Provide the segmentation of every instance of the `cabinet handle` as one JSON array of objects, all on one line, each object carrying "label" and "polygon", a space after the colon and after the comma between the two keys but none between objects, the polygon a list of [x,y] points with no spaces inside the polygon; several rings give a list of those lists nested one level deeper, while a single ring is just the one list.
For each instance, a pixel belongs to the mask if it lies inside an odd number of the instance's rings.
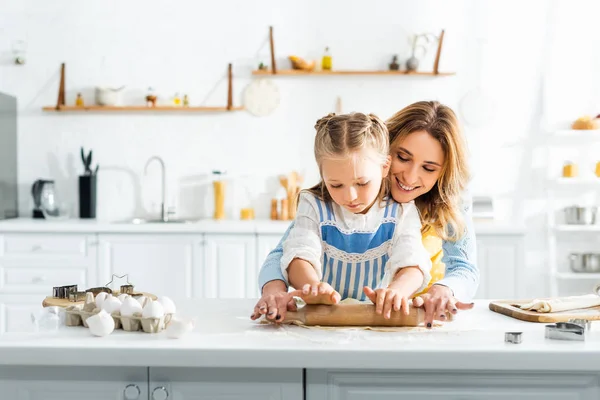
[{"label": "cabinet handle", "polygon": [[169,398],[169,394],[167,390],[164,386],[162,386],[154,389],[152,393],[152,400],[166,400]]},{"label": "cabinet handle", "polygon": [[141,393],[141,391],[137,384],[130,384],[125,387],[123,393],[125,400],[134,400],[138,399]]},{"label": "cabinet handle", "polygon": [[42,246],[38,244],[34,245],[33,245],[31,249],[34,253],[35,252],[42,250]]},{"label": "cabinet handle", "polygon": [[39,283],[44,282],[48,279],[44,276],[37,276],[39,277],[35,277],[32,279],[32,283]]}]

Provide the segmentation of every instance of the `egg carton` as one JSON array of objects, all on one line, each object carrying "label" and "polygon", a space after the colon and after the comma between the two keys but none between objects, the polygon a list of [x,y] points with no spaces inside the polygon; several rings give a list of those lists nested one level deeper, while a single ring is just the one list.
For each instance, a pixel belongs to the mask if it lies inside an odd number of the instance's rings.
[{"label": "egg carton", "polygon": [[[131,316],[122,316],[118,311],[110,314],[114,321],[115,329],[122,329],[129,332],[142,331],[146,333],[158,333],[165,329],[173,317],[173,314],[166,314],[159,318],[154,318],[150,317],[146,318],[142,317],[141,313],[135,313]],[[100,308],[96,308],[92,311],[86,311],[76,306],[72,306],[65,309],[66,316],[65,323],[68,326],[82,326],[89,328],[87,321],[88,318],[100,312]]]}]

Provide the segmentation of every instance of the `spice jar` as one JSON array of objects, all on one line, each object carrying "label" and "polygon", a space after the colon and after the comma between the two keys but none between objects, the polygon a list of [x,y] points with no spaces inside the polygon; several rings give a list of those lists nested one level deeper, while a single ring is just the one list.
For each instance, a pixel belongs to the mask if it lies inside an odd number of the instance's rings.
[{"label": "spice jar", "polygon": [[596,163],[595,171],[595,175],[598,177],[600,177],[600,161]]},{"label": "spice jar", "polygon": [[578,166],[575,164],[569,161],[568,161],[564,164],[563,169],[563,177],[577,177],[578,175]]}]

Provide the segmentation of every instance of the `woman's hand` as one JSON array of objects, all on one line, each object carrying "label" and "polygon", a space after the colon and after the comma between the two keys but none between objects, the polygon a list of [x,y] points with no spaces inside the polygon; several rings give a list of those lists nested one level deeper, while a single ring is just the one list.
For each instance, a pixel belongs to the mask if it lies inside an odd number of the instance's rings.
[{"label": "woman's hand", "polygon": [[308,304],[325,304],[330,305],[340,303],[341,295],[336,291],[326,282],[315,282],[311,284],[309,283],[304,285],[302,289],[295,290],[290,294],[301,298]]},{"label": "woman's hand", "polygon": [[391,310],[397,311],[402,310],[405,315],[409,315],[409,304],[408,295],[402,292],[402,290],[397,288],[380,288],[375,290],[375,291],[370,288],[365,286],[363,290],[365,294],[375,305],[377,314],[383,314],[384,318],[389,319],[391,316]]},{"label": "woman's hand", "polygon": [[463,303],[458,301],[453,295],[451,289],[445,286],[435,284],[430,287],[427,293],[421,295],[413,299],[413,305],[416,307],[424,307],[425,311],[425,323],[428,328],[431,328],[434,319],[445,320],[446,318],[446,313],[457,314],[458,310],[467,310],[473,308],[474,303]]},{"label": "woman's hand", "polygon": [[264,285],[262,295],[256,304],[251,319],[255,320],[259,318],[263,315],[268,319],[275,322],[282,322],[284,319],[287,311],[296,311],[297,307],[293,298],[293,292],[288,293],[287,288],[284,282],[280,280],[273,280]]}]

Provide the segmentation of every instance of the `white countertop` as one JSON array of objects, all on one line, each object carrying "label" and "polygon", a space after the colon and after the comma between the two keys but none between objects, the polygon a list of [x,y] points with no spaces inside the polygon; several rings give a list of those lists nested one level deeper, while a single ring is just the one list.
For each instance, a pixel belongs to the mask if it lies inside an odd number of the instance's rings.
[{"label": "white countertop", "polygon": [[[303,327],[263,325],[249,319],[255,300],[199,300],[175,301],[182,314],[201,316],[195,330],[182,339],[167,339],[164,333],[150,334],[118,330],[103,338],[94,337],[84,327],[62,327],[55,333],[12,333],[0,335],[0,365],[62,365],[109,366],[117,364],[121,366],[303,368],[398,369],[474,370],[598,371],[600,364],[600,337],[599,322],[595,323],[584,342],[548,340],[544,338],[545,325],[525,322],[494,313],[488,309],[489,300],[478,300],[473,310],[460,312],[455,320],[430,330],[419,328],[404,332],[381,332],[350,330],[330,331],[309,330]],[[523,340],[521,344],[504,343],[504,333],[508,331],[523,331]]]},{"label": "white countertop", "polygon": [[[18,219],[0,220],[0,233],[35,233],[39,232],[56,233],[239,233],[262,234],[283,234],[292,221],[274,221],[266,219],[245,221],[239,220],[228,220],[218,221],[210,219],[205,219],[190,223],[146,223],[142,224],[120,223],[106,221],[79,219],[72,219],[57,221],[27,218],[16,218]],[[506,222],[492,221],[479,221],[474,221],[476,235],[521,235],[525,233],[525,228],[521,225],[517,225]]]}]

